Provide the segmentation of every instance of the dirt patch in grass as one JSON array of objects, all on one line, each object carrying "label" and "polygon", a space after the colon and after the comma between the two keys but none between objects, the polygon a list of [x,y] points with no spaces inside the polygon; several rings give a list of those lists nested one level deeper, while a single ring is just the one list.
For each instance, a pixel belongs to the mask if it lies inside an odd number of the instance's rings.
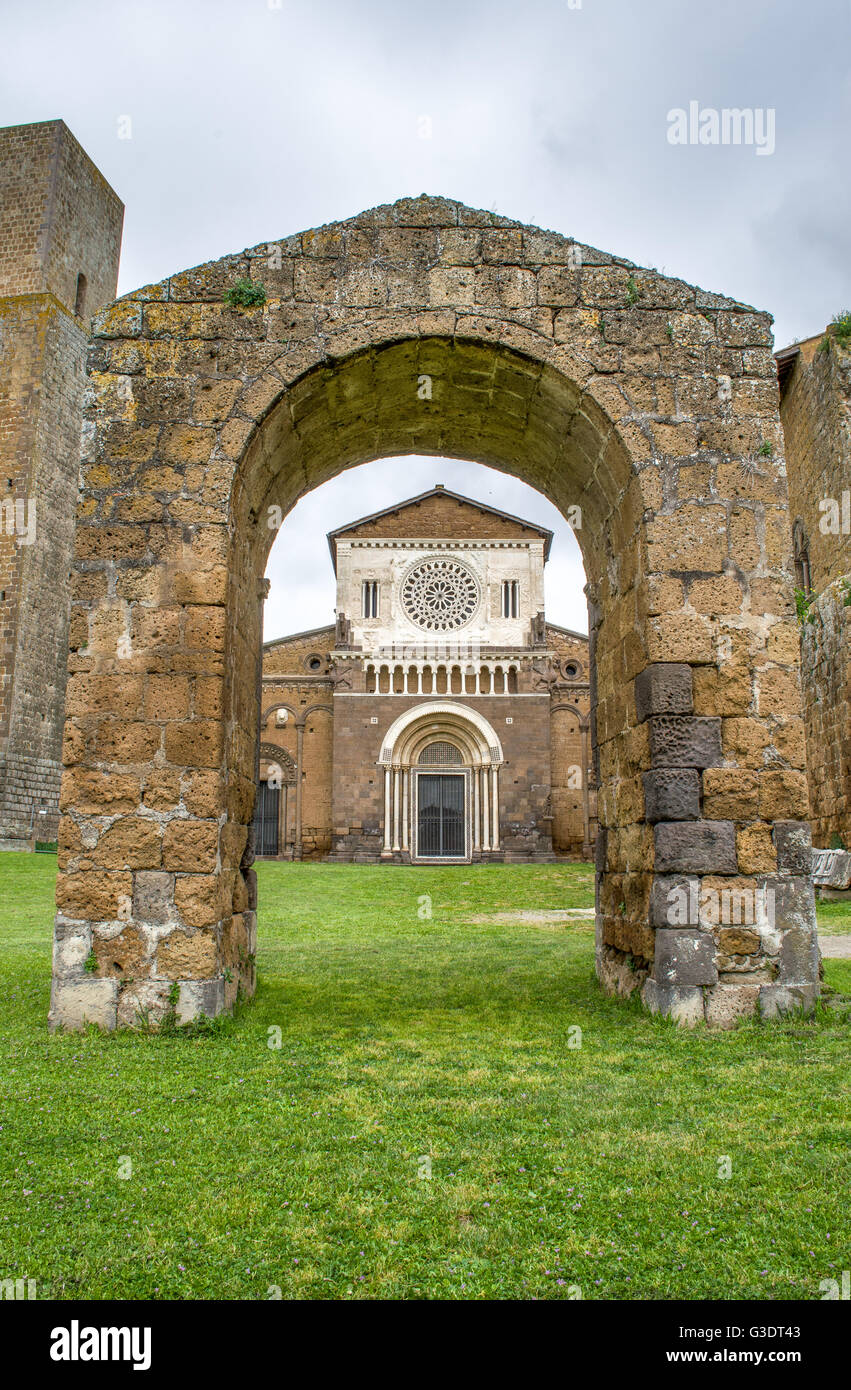
[{"label": "dirt patch in grass", "polygon": [[530,909],[474,915],[469,918],[470,922],[477,924],[509,925],[522,924],[553,927],[574,924],[579,920],[593,920],[595,915],[594,907],[557,910],[534,910]]}]

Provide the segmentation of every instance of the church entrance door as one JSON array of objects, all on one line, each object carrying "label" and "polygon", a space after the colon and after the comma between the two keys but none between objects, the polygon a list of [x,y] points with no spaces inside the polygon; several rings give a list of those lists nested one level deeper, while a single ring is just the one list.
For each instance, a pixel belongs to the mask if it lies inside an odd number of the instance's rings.
[{"label": "church entrance door", "polygon": [[279,815],[280,789],[276,786],[262,781],[258,784],[254,812],[254,846],[256,856],[277,856],[279,852]]},{"label": "church entrance door", "polygon": [[418,823],[417,854],[419,858],[463,859],[466,855],[465,834],[465,777],[461,774],[418,774]]}]

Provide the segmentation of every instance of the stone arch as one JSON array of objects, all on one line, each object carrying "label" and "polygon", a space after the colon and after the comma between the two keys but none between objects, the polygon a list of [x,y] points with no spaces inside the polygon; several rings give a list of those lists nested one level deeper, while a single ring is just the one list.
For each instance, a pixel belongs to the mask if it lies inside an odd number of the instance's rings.
[{"label": "stone arch", "polygon": [[[812,891],[804,867],[807,813],[782,442],[769,316],[559,236],[440,199],[421,197],[284,240],[271,260],[268,244],[150,285],[107,308],[94,320],[70,643],[53,1023],[115,1023],[133,1015],[116,981],[87,975],[82,966],[93,939],[133,932],[150,943],[149,1006],[154,1017],[177,980],[182,1019],[231,1007],[239,986],[252,990],[256,892],[248,833],[254,794],[263,570],[277,525],[299,496],[356,463],[414,452],[474,459],[522,478],[545,494],[573,522],[586,564],[591,622],[594,762],[599,790],[597,972],[609,990],[641,989],[646,1004],[688,1022],[726,1023],[738,1013],[811,1003],[817,986]],[[775,932],[759,935],[750,980],[727,970],[722,938],[691,913],[672,924],[668,894],[675,878],[777,881],[781,920]],[[224,292],[242,275],[264,283],[266,302],[248,310],[228,305]],[[151,873],[169,886],[169,931],[151,917]],[[153,756],[166,768],[154,818],[146,798]]]},{"label": "stone arch", "polygon": [[397,717],[384,734],[378,765],[386,768],[413,762],[416,758],[413,749],[418,747],[424,738],[439,739],[446,734],[462,738],[471,756],[481,765],[501,764],[504,760],[501,742],[492,725],[479,711],[456,702],[435,702],[416,706]]}]

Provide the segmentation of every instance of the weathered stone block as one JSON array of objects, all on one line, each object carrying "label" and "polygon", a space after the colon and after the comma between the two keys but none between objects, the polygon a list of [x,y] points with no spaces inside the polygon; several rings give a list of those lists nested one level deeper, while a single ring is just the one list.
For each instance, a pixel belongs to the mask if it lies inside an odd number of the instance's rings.
[{"label": "weathered stone block", "polygon": [[736,840],[734,823],[726,821],[705,821],[683,822],[661,822],[654,827],[656,870],[660,873],[715,873],[732,875],[736,873]]},{"label": "weathered stone block", "polygon": [[702,987],[662,986],[653,978],[648,978],[642,989],[642,1000],[648,1011],[671,1017],[681,1026],[692,1027],[704,1021],[704,993]]},{"label": "weathered stone block", "polygon": [[75,982],[55,980],[52,991],[49,1024],[51,1028],[62,1027],[72,1030],[82,1030],[89,1022],[105,1029],[115,1029],[118,987],[116,980],[92,978]]},{"label": "weathered stone block", "polygon": [[78,922],[66,922],[61,916],[57,916],[54,934],[53,959],[53,968],[54,976],[72,976],[77,979],[91,950],[92,930],[88,924],[82,925]]},{"label": "weathered stone block", "polygon": [[173,903],[174,885],[174,875],[169,873],[142,871],[134,875],[133,913],[134,919],[159,925],[168,922],[174,915]]},{"label": "weathered stone block", "polygon": [[199,980],[212,977],[216,972],[218,965],[218,948],[215,935],[207,931],[198,931],[190,934],[176,929],[161,941],[158,948],[156,967],[158,974],[173,979],[192,977]]},{"label": "weathered stone block", "polygon": [[181,1024],[188,1023],[201,1016],[216,1017],[224,1011],[224,979],[220,977],[207,980],[185,980],[180,982],[178,1002],[176,1009],[177,1021]]},{"label": "weathered stone block", "polygon": [[650,718],[650,744],[651,760],[653,768],[674,767],[689,767],[701,769],[719,765],[722,761],[720,718],[714,717],[663,715]]},{"label": "weathered stone block", "polygon": [[762,986],[758,984],[733,984],[724,982],[716,985],[706,994],[706,1020],[709,1028],[732,1029],[740,1019],[751,1016],[756,1012]]},{"label": "weathered stone block", "polygon": [[679,875],[657,876],[653,880],[650,896],[650,925],[657,928],[680,927],[697,927],[699,923],[699,894],[700,880],[695,876],[691,877]]},{"label": "weathered stone block", "polygon": [[783,933],[780,950],[777,980],[779,984],[813,985],[818,979],[819,951],[815,928],[792,927]]},{"label": "weathered stone block", "polygon": [[666,714],[689,714],[693,709],[692,667],[684,663],[655,662],[649,665],[635,678],[634,688],[637,717],[640,723],[652,716]]},{"label": "weathered stone block", "polygon": [[140,980],[122,990],[119,996],[117,1012],[117,1027],[140,1028],[159,1021],[168,1010],[170,986],[168,982]]},{"label": "weathered stone block", "polygon": [[816,929],[815,897],[813,883],[809,877],[799,876],[784,878],[771,876],[765,880],[765,891],[767,914],[771,925],[777,932],[795,928],[814,934]]},{"label": "weathered stone block", "polygon": [[719,933],[719,946],[722,952],[731,955],[754,955],[760,951],[761,939],[759,932],[742,928],[736,927],[734,928],[722,928]]},{"label": "weathered stone block", "polygon": [[643,773],[645,805],[645,818],[650,824],[661,821],[696,820],[700,818],[700,777],[695,768],[666,768]]},{"label": "weathered stone block", "polygon": [[701,986],[716,984],[718,975],[715,959],[715,943],[710,933],[680,928],[659,928],[656,933],[654,969],[654,976],[659,986]]},{"label": "weathered stone block", "polygon": [[760,987],[759,996],[759,1006],[761,1015],[767,1019],[774,1019],[798,1011],[808,1013],[813,1010],[818,993],[817,984],[786,985],[776,984],[767,984]]}]

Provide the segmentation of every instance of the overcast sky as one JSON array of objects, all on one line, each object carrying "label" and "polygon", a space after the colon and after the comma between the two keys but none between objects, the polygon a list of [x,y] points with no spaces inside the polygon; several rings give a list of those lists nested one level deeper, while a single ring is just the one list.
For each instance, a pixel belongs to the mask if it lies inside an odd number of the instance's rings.
[{"label": "overcast sky", "polygon": [[[209,259],[421,192],[444,195],[554,230],[773,312],[778,346],[815,333],[851,302],[849,142],[851,2],[838,0],[477,0],[107,0],[100,2],[0,0],[0,124],[9,125],[61,116],[126,203],[121,293]],[[582,567],[573,538],[547,502],[516,481],[471,464],[411,459],[377,463],[346,473],[293,510],[273,551],[267,637],[331,621],[335,600],[324,530],[440,481],[557,529],[548,585],[548,616],[569,627],[585,628]],[[695,101],[701,109],[734,107],[774,113],[774,150],[761,156],[755,146],[670,144],[668,113]]]}]

